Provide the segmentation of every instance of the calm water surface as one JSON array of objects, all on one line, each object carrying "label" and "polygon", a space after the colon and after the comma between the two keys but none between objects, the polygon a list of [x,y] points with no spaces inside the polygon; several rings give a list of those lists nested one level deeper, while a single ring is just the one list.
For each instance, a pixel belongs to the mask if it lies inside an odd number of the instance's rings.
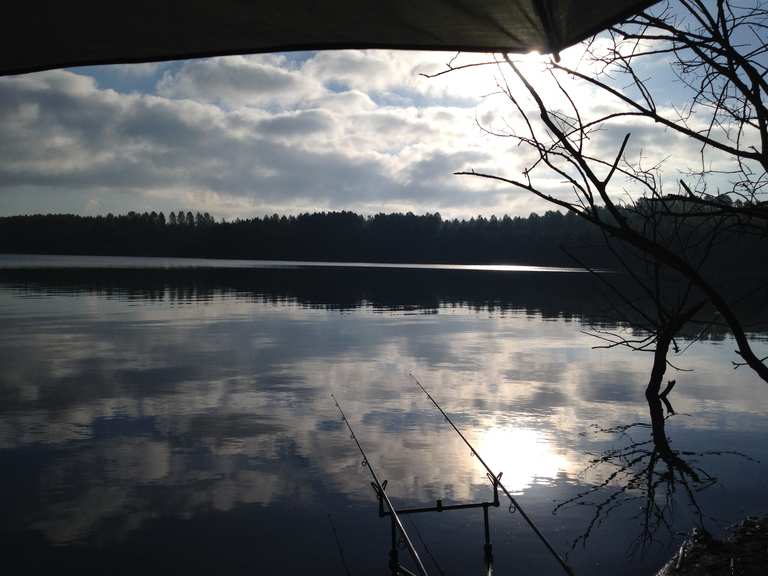
[{"label": "calm water surface", "polygon": [[[388,523],[379,517],[367,473],[329,395],[336,394],[396,506],[428,505],[488,499],[492,493],[483,469],[409,378],[411,371],[430,389],[518,498],[519,502],[580,574],[652,574],[680,543],[680,534],[699,522],[714,532],[750,513],[768,513],[767,476],[768,388],[746,369],[732,370],[734,342],[723,336],[694,344],[673,362],[693,372],[677,372],[666,431],[678,462],[654,456],[644,391],[652,357],[638,352],[592,349],[597,340],[583,332],[597,326],[629,331],[613,321],[587,275],[538,271],[281,265],[107,259],[41,258],[36,267],[17,269],[29,257],[0,257],[0,447],[3,560],[27,573],[76,568],[83,573],[298,574],[387,574]],[[480,574],[482,563],[482,513],[473,510],[408,517],[407,523],[431,574]],[[559,574],[560,570],[519,517],[502,505],[490,517],[497,574]],[[758,354],[768,353],[768,346],[758,333]]]}]

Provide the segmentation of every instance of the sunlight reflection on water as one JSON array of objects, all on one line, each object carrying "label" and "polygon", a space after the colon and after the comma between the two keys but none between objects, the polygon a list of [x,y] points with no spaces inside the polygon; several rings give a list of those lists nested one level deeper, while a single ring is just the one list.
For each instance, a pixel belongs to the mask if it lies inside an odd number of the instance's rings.
[{"label": "sunlight reflection on water", "polygon": [[503,480],[509,490],[516,493],[521,493],[534,482],[552,482],[562,473],[572,475],[577,472],[577,464],[569,459],[567,454],[557,452],[555,446],[542,431],[528,428],[518,428],[502,426],[487,429],[476,434],[478,438],[473,444],[478,452],[493,470],[504,472]]},{"label": "sunlight reflection on water", "polygon": [[456,270],[502,272],[585,272],[582,268],[499,264],[426,264],[314,261],[274,260],[245,260],[189,258],[90,256],[61,256],[0,254],[0,268],[134,268],[138,269],[153,268],[235,268],[239,269],[256,268],[364,268],[432,270]]},{"label": "sunlight reflection on water", "polygon": [[[487,498],[489,484],[483,469],[407,375],[413,371],[453,418],[561,550],[582,534],[595,507],[575,506],[552,513],[554,505],[596,485],[610,474],[610,467],[588,469],[594,456],[626,440],[647,441],[648,429],[635,427],[623,435],[600,429],[649,420],[642,392],[650,357],[619,350],[591,350],[593,340],[581,331],[591,320],[566,300],[576,282],[546,284],[545,275],[529,277],[532,289],[501,300],[450,300],[421,293],[425,272],[411,271],[402,283],[419,293],[400,292],[400,282],[389,290],[395,296],[370,295],[382,277],[345,276],[343,285],[312,300],[305,277],[250,277],[235,286],[203,286],[198,277],[161,278],[158,285],[137,292],[129,275],[108,284],[105,276],[78,281],[49,278],[0,284],[0,465],[15,472],[0,479],[6,512],[0,524],[7,541],[39,533],[45,542],[93,554],[103,548],[130,567],[161,543],[152,572],[178,571],[180,550],[195,559],[184,571],[209,574],[227,562],[227,573],[254,572],[250,551],[256,547],[261,564],[290,573],[336,570],[338,561],[326,518],[331,513],[357,570],[374,574],[386,562],[386,527],[378,518],[369,479],[328,395],[337,394],[369,456],[397,505],[420,505]],[[768,395],[748,372],[729,368],[733,347],[726,337],[724,346],[702,341],[678,361],[695,372],[680,373],[672,399],[678,412],[668,423],[672,444],[689,452],[736,449],[765,462]],[[765,505],[765,465],[732,455],[699,458],[721,484],[698,497],[710,516],[726,521]],[[435,554],[464,574],[477,569],[477,551],[465,544],[482,538],[478,514],[455,513],[415,519]],[[637,522],[628,509],[609,517],[590,537],[590,547],[573,551],[573,563],[588,571],[597,560],[610,571],[624,570],[626,549],[637,536]],[[558,573],[518,518],[498,510],[492,519],[499,571],[522,562],[530,573]],[[666,547],[647,551],[632,570],[646,574],[665,559]],[[304,542],[304,555],[288,554],[281,543],[287,532]],[[51,549],[26,538],[17,550]],[[691,526],[682,501],[678,529]],[[189,542],[205,535],[207,544],[190,548]],[[360,296],[342,291],[358,281]]]}]

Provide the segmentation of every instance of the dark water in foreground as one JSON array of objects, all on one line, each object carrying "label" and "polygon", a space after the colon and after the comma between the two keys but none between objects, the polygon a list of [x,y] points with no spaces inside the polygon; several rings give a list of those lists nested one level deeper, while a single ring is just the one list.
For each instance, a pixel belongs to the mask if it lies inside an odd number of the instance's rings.
[{"label": "dark water in foreground", "polygon": [[[0,550],[10,573],[38,573],[45,570],[135,574],[346,574],[339,547],[351,574],[387,574],[388,524],[378,517],[368,476],[328,394],[336,393],[395,504],[403,506],[461,502],[491,496],[482,468],[407,376],[412,371],[437,397],[547,535],[580,574],[652,574],[680,543],[680,534],[699,521],[714,533],[748,513],[768,513],[767,476],[768,389],[745,369],[732,370],[734,343],[724,336],[697,343],[673,361],[692,372],[678,372],[666,432],[682,464],[672,468],[652,452],[644,387],[652,357],[623,350],[593,350],[596,340],[582,332],[595,325],[621,331],[586,274],[494,270],[239,266],[180,268],[175,264],[101,262],[85,269],[81,259],[60,259],[80,269],[1,269],[14,259],[0,256]],[[407,523],[431,574],[479,574],[482,566],[482,513],[475,510],[410,517]],[[519,517],[503,505],[490,515],[496,571],[501,574],[560,574],[559,569]],[[757,353],[768,353],[763,339]]]}]

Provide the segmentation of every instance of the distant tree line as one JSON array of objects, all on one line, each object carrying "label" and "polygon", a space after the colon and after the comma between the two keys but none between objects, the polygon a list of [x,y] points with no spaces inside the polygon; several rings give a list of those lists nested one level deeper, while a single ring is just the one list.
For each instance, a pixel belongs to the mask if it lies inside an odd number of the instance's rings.
[{"label": "distant tree line", "polygon": [[[596,266],[611,266],[614,260],[605,246],[600,232],[575,215],[549,211],[542,215],[533,213],[526,217],[475,217],[468,219],[443,219],[439,213],[418,215],[409,212],[364,216],[348,211],[309,213],[292,216],[275,215],[231,221],[217,221],[207,213],[180,211],[168,214],[153,212],[130,212],[124,215],[84,216],[67,214],[0,217],[0,253],[21,253],[270,259],[428,263],[508,263],[574,266],[575,262],[563,249],[578,255],[584,261]],[[729,261],[735,257],[730,250]]]}]

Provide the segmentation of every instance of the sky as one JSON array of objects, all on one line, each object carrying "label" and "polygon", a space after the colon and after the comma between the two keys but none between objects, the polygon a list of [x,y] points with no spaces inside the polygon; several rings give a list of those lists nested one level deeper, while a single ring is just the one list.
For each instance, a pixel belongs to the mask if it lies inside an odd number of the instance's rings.
[{"label": "sky", "polygon": [[[351,210],[365,214],[396,211],[439,212],[445,217],[541,213],[552,207],[522,190],[453,172],[470,169],[518,177],[533,157],[513,139],[487,133],[518,131],[521,125],[509,100],[498,92],[505,73],[503,66],[475,67],[428,79],[421,74],[442,71],[455,54],[400,51],[345,51],[236,56],[175,62],[77,68],[0,78],[0,215],[61,212],[84,214],[192,210],[227,219],[331,210]],[[630,152],[646,158],[658,155],[659,127],[634,126]],[[612,109],[608,97],[576,83],[571,92],[594,112]],[[613,156],[627,126],[619,126],[617,131],[606,131],[591,143],[596,154]],[[664,144],[675,145],[678,172],[697,157],[696,151],[667,133]],[[519,57],[534,81],[544,80],[545,57],[535,55]],[[584,67],[579,46],[563,53],[564,62]],[[490,55],[462,54],[454,64],[493,60]],[[542,181],[546,190],[567,193],[557,178]],[[650,62],[659,77],[669,77],[669,66],[663,62]],[[662,92],[673,104],[675,91],[670,83]]]}]

